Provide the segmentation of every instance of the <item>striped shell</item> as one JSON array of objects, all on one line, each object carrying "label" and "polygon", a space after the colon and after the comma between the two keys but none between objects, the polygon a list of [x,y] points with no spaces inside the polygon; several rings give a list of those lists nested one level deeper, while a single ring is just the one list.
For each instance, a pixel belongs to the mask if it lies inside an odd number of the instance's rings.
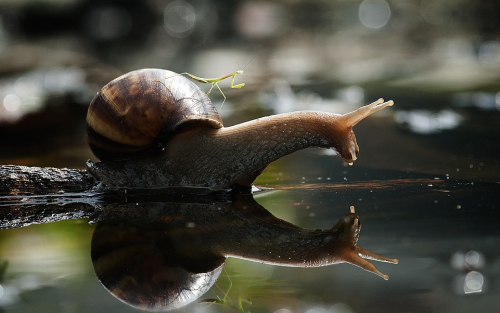
[{"label": "striped shell", "polygon": [[168,139],[180,132],[193,127],[205,127],[220,128],[224,125],[217,111],[206,94],[187,78],[174,72],[160,69],[142,69],[125,74],[115,79],[103,87],[94,98],[89,107],[86,120],[87,130],[87,139],[90,147],[95,156],[101,160],[121,160],[140,157],[163,150]]}]

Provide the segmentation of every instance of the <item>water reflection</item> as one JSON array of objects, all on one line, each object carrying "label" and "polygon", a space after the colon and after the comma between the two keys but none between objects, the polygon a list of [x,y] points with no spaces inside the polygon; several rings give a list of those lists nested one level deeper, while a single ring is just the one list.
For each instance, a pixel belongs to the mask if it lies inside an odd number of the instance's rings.
[{"label": "water reflection", "polygon": [[308,230],[275,217],[250,196],[238,196],[235,202],[219,202],[206,204],[153,202],[140,204],[107,205],[95,220],[98,224],[93,235],[91,253],[95,271],[102,284],[117,298],[134,307],[155,311],[176,308],[197,300],[214,284],[221,272],[228,256],[270,264],[297,267],[314,267],[346,262],[354,264],[385,278],[371,263],[362,258],[394,263],[398,261],[378,256],[357,246],[360,227],[357,215],[349,213],[332,228],[324,230]]},{"label": "water reflection", "polygon": [[[216,282],[228,257],[236,258],[269,264],[294,267],[320,267],[340,263],[351,263],[387,280],[388,276],[379,272],[369,260],[397,263],[395,259],[386,258],[367,251],[357,245],[361,224],[353,209],[330,228],[322,230],[309,230],[278,218],[255,201],[252,195],[233,195],[230,200],[227,195],[193,198],[153,202],[151,198],[146,202],[140,202],[138,198],[127,198],[129,202],[104,200],[101,195],[93,200],[74,201],[71,206],[67,201],[46,199],[48,203],[40,205],[17,203],[9,196],[1,211],[2,228],[19,227],[33,223],[47,223],[70,218],[89,217],[93,223],[97,223],[91,242],[91,256],[95,271],[100,281],[115,297],[134,307],[150,310],[161,310],[177,308],[197,300]],[[57,256],[54,251],[39,254]],[[34,256],[26,260],[38,260]]]},{"label": "water reflection", "polygon": [[214,284],[221,272],[225,261],[224,256],[214,254],[205,246],[200,246],[199,241],[206,239],[193,237],[197,233],[191,230],[201,226],[176,209],[176,205],[156,204],[137,205],[133,204],[114,208],[109,206],[99,218],[100,222],[93,233],[91,255],[96,274],[104,286],[116,297],[126,303],[137,308],[158,311],[180,307],[198,299]]},{"label": "water reflection", "polygon": [[[94,244],[99,236],[105,241],[97,251],[113,274],[106,277],[116,283],[125,276],[144,274],[159,282],[172,275],[168,270],[149,269],[173,261],[179,264],[181,257],[172,258],[171,251],[178,252],[189,261],[208,256],[201,264],[207,269],[215,264],[215,270],[208,269],[208,275],[201,278],[196,262],[175,266],[184,270],[184,274],[194,275],[193,283],[199,285],[199,280],[211,284],[218,274],[217,261],[225,264],[216,283],[222,290],[222,297],[227,293],[235,306],[239,295],[250,298],[252,306],[244,305],[245,310],[272,312],[307,312],[337,312],[366,312],[380,304],[376,312],[398,311],[397,307],[416,312],[474,312],[497,304],[498,256],[495,249],[498,239],[497,222],[498,184],[474,183],[449,179],[401,179],[358,182],[351,178],[343,184],[314,177],[311,181],[300,185],[277,187],[287,190],[263,193],[258,196],[259,205],[250,197],[235,197],[172,199],[168,202],[143,202],[136,198],[105,200],[97,197],[85,204],[74,197],[71,201],[48,199],[48,205],[30,205],[28,200],[16,204],[9,212],[8,205],[0,207],[0,222],[10,219],[22,221],[36,215],[35,222],[42,223],[71,218],[89,217],[95,225]],[[0,232],[0,257],[9,261],[7,280],[0,283],[5,293],[0,305],[11,311],[8,303],[24,308],[39,305],[49,306],[62,300],[49,291],[80,285],[82,281],[71,279],[69,285],[49,278],[55,274],[40,266],[39,257],[48,254],[36,252],[41,250],[52,251],[53,266],[59,269],[57,276],[74,276],[65,265],[75,267],[72,271],[82,272],[75,259],[59,258],[62,252],[75,256],[59,240],[71,234],[85,242],[82,259],[89,260],[90,232],[81,237],[80,227],[93,231],[85,222],[78,225],[74,223],[60,223]],[[244,262],[234,258],[257,259],[256,254],[270,248],[281,256],[285,256],[282,245],[288,244],[282,234],[298,232],[296,237],[325,233],[307,229],[329,228],[334,224],[343,210],[353,204],[367,224],[360,244],[401,258],[401,265],[386,268],[391,274],[391,280],[385,282],[354,267],[339,265],[314,269],[288,269],[256,263]],[[91,268],[86,268],[85,273],[94,283],[86,289],[97,293],[95,309],[103,310],[100,305],[113,307],[112,311],[134,312],[132,307],[125,306],[111,297],[99,285]],[[215,287],[183,309],[193,312],[197,309],[206,309],[207,301],[221,294]],[[55,229],[61,225],[68,228],[67,234],[52,234],[53,241],[33,245],[33,238],[43,237],[44,229]],[[139,248],[121,268],[111,266],[110,258],[125,254]],[[23,304],[20,299],[34,294],[43,295],[46,299]],[[232,294],[228,292],[226,270],[233,284]],[[113,289],[123,297],[123,283]],[[136,284],[147,283],[147,278],[131,280]],[[146,264],[144,270],[133,266],[142,262]],[[274,235],[265,236],[268,229],[275,229]],[[228,309],[213,305],[208,310]],[[133,245],[120,244],[120,240],[127,241]],[[19,272],[19,263],[27,265]],[[271,208],[274,216],[262,207]],[[17,247],[22,240],[27,246]],[[482,191],[480,195],[473,193],[478,189]],[[115,251],[101,252],[113,247]],[[127,267],[121,275],[118,270]],[[478,295],[483,303],[477,303]]]}]

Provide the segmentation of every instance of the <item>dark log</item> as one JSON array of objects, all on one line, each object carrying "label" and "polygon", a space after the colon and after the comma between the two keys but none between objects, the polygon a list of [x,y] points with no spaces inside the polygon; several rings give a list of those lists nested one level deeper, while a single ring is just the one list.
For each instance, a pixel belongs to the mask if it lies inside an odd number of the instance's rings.
[{"label": "dark log", "polygon": [[21,227],[33,224],[53,222],[66,219],[87,218],[97,210],[95,204],[98,200],[97,193],[91,191],[99,183],[85,170],[45,167],[47,168],[9,165],[0,165],[0,229]]},{"label": "dark log", "polygon": [[56,222],[61,220],[72,219],[89,218],[97,212],[108,203],[125,203],[129,201],[136,203],[157,199],[171,201],[209,203],[216,201],[226,202],[231,201],[231,195],[226,193],[216,193],[209,195],[200,195],[190,194],[188,198],[180,189],[173,191],[164,190],[144,191],[136,193],[126,193],[108,192],[103,188],[98,188],[98,183],[86,170],[45,167],[47,168],[9,165],[0,165],[0,229],[15,228],[27,226],[33,224]]},{"label": "dark log", "polygon": [[12,165],[0,165],[0,196],[46,195],[49,194],[58,194],[75,193],[88,191],[97,186],[98,182],[85,170],[47,167],[43,168],[39,167],[32,167]]},{"label": "dark log", "polygon": [[23,227],[33,224],[56,222],[61,220],[87,218],[100,211],[102,207],[110,203],[126,203],[130,201],[136,203],[152,200],[209,203],[220,201],[225,202],[231,201],[231,193],[222,192],[207,194],[193,194],[193,188],[175,188],[151,190],[137,190],[130,192],[123,190],[119,192],[107,190],[98,186],[99,182],[85,170],[75,169],[45,167],[47,168],[9,165],[0,165],[0,229]]}]

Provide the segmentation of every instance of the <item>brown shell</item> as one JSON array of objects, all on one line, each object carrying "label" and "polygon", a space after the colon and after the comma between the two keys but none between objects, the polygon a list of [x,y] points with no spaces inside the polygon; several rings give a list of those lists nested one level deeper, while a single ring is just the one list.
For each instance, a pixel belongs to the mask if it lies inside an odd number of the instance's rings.
[{"label": "brown shell", "polygon": [[215,107],[205,93],[192,82],[184,76],[171,71],[159,69],[142,69],[125,74],[115,79],[103,87],[94,98],[89,107],[86,120],[87,128],[87,139],[90,147],[95,156],[101,160],[119,160],[140,157],[162,150],[169,138],[188,127],[195,126],[218,128],[223,126],[222,121]]}]

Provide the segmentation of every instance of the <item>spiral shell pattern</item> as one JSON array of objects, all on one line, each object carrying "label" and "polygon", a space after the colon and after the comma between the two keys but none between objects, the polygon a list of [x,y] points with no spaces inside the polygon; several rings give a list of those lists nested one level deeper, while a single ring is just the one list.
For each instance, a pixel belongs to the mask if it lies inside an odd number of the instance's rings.
[{"label": "spiral shell pattern", "polygon": [[125,74],[115,79],[103,87],[94,98],[89,106],[86,122],[88,143],[95,156],[101,160],[122,160],[140,157],[163,150],[170,137],[193,127],[204,127],[219,128],[223,127],[222,121],[215,107],[205,93],[192,82],[184,76],[171,71],[159,69],[142,69]]}]

